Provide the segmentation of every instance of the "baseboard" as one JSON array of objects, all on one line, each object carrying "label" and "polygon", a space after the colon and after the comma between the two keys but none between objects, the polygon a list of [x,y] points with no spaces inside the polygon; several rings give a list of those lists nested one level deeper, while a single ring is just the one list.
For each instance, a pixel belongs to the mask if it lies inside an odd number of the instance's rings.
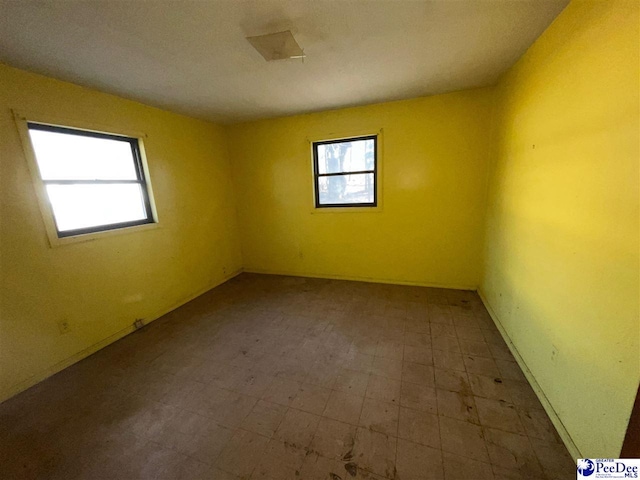
[{"label": "baseboard", "polygon": [[[101,349],[135,331],[135,328],[131,325],[90,346],[23,381],[12,387],[6,392],[0,393],[0,403],[1,403],[26,390],[55,374],[87,357]],[[214,288],[224,283],[242,273],[243,269],[241,268],[217,281],[167,308],[161,310],[145,318],[143,323],[148,324],[168,313],[178,308]]]},{"label": "baseboard", "polygon": [[535,377],[518,351],[495,312],[489,303],[481,289],[479,287],[477,292],[504,340],[534,391],[570,454],[574,459],[584,458],[580,451],[572,439],[569,433],[541,387]]},{"label": "baseboard", "polygon": [[445,284],[431,283],[412,281],[406,281],[391,279],[367,277],[351,276],[331,274],[324,274],[301,272],[295,272],[259,269],[246,267],[242,270],[247,273],[252,273],[270,275],[290,276],[308,278],[318,278],[376,283],[401,285],[440,288],[475,291],[477,287],[474,285],[465,285]]}]

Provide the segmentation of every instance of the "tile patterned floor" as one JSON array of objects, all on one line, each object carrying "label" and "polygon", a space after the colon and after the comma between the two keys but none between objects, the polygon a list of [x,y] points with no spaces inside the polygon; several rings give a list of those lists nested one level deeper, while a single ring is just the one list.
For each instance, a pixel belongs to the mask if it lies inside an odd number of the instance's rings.
[{"label": "tile patterned floor", "polygon": [[476,294],[452,290],[243,274],[31,389],[0,405],[0,479],[137,479],[404,480],[575,479],[574,464]]}]

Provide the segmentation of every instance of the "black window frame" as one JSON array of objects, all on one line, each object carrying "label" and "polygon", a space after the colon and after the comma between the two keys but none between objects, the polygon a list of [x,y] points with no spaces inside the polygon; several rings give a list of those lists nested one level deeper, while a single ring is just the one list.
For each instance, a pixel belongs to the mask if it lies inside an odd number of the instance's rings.
[{"label": "black window frame", "polygon": [[[53,206],[51,210],[58,238],[62,238],[107,231],[148,224],[156,223],[151,204],[147,181],[144,170],[138,138],[121,135],[83,130],[75,128],[51,125],[35,122],[27,121],[27,131],[36,130],[68,134],[79,136],[114,140],[129,143],[131,150],[137,180],[46,180],[39,175],[46,189],[46,185],[72,185],[113,184],[138,184],[141,188],[146,217],[143,219],[126,222],[112,223],[77,229],[60,231],[55,216]],[[35,160],[37,165],[37,156],[34,151]]]},{"label": "black window frame", "polygon": [[[377,207],[378,198],[377,193],[378,148],[378,134],[370,135],[313,142],[313,158],[315,208],[358,208],[356,207],[370,208]],[[362,141],[365,140],[373,140],[374,144],[373,151],[374,155],[373,170],[350,171],[319,174],[318,155],[318,146],[341,143],[346,143],[356,141]],[[320,204],[319,179],[322,177],[355,175],[357,174],[373,174],[373,202],[361,203],[334,203],[330,204],[324,203]]]}]

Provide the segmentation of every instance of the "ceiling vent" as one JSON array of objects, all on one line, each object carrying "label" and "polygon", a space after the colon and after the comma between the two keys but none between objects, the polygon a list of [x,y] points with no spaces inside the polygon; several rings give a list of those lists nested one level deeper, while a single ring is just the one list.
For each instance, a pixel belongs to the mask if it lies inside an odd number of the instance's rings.
[{"label": "ceiling vent", "polygon": [[258,36],[246,37],[249,42],[263,57],[267,61],[273,61],[275,60],[305,58],[304,52],[295,39],[290,30],[281,32]]}]

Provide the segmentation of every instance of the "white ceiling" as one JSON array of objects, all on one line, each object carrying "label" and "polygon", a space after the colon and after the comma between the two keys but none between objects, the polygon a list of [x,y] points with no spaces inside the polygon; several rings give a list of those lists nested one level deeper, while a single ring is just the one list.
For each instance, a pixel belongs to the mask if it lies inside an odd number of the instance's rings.
[{"label": "white ceiling", "polygon": [[[83,0],[0,0],[0,62],[201,118],[228,123],[422,96],[493,84],[501,74],[517,60],[567,4],[569,0],[448,0],[426,1],[388,0],[173,0]],[[244,38],[290,29],[307,56],[305,60],[266,61]]]}]

